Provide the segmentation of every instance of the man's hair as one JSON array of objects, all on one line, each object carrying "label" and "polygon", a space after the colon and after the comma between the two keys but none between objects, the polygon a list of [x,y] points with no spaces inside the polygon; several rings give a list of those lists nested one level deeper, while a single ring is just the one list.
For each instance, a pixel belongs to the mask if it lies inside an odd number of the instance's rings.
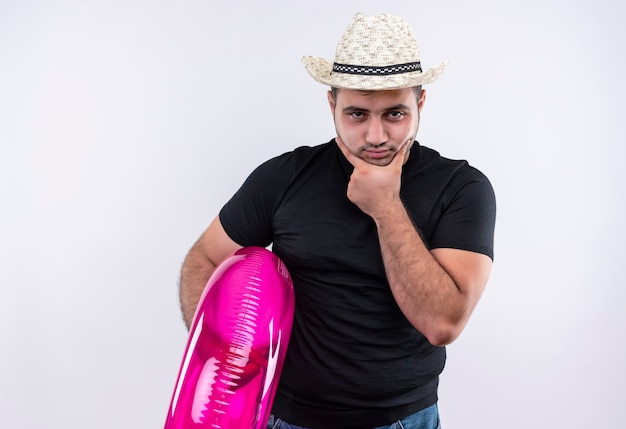
[{"label": "man's hair", "polygon": [[[337,99],[337,95],[340,89],[341,88],[332,87],[330,88],[332,99],[336,106]],[[411,87],[414,89],[416,96],[418,104],[421,96],[422,86],[420,85],[419,86]]]}]

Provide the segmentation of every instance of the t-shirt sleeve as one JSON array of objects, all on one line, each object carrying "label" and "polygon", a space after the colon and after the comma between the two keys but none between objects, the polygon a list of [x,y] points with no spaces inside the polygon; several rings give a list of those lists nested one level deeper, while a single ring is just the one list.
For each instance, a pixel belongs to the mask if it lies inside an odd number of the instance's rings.
[{"label": "t-shirt sleeve", "polygon": [[453,248],[472,251],[484,254],[494,259],[494,235],[496,212],[496,202],[494,190],[489,180],[479,171],[469,166],[467,172],[458,178],[461,184],[453,195],[442,217],[436,227],[430,244],[430,248]]},{"label": "t-shirt sleeve", "polygon": [[224,205],[219,214],[220,220],[225,231],[231,239],[243,246],[256,246],[265,247],[272,243],[273,237],[273,218],[280,196],[290,180],[293,169],[291,158],[287,153],[268,161],[259,166],[251,173],[231,199]]}]

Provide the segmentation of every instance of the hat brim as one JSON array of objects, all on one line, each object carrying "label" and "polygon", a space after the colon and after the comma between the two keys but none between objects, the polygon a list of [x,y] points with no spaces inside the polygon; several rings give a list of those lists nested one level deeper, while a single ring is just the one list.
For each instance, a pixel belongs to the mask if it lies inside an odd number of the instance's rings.
[{"label": "hat brim", "polygon": [[308,73],[318,82],[332,87],[349,89],[366,90],[387,90],[411,87],[432,83],[444,72],[448,65],[447,61],[424,72],[411,72],[379,76],[350,74],[333,72],[333,63],[322,58],[308,56],[304,56],[302,61]]}]

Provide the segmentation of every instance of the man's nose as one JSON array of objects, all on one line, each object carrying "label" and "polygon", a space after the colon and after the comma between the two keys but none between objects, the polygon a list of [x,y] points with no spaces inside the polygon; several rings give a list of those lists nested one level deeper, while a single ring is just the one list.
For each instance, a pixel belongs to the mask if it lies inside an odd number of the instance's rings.
[{"label": "man's nose", "polygon": [[380,118],[370,118],[367,131],[366,138],[367,143],[377,146],[382,144],[387,141],[387,134],[383,123]]}]

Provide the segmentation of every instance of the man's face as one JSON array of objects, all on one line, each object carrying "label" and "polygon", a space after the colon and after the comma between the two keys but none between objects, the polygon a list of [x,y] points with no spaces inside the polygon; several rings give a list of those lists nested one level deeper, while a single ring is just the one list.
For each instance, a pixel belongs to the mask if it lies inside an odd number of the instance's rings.
[{"label": "man's face", "polygon": [[419,120],[419,115],[425,100],[425,93],[423,89],[418,103],[414,88],[380,91],[366,91],[346,89],[338,89],[336,104],[329,90],[328,96],[329,104],[333,113],[336,131],[350,151],[357,156],[369,163],[383,166],[389,164],[403,143],[407,142],[412,145],[418,130]]}]

